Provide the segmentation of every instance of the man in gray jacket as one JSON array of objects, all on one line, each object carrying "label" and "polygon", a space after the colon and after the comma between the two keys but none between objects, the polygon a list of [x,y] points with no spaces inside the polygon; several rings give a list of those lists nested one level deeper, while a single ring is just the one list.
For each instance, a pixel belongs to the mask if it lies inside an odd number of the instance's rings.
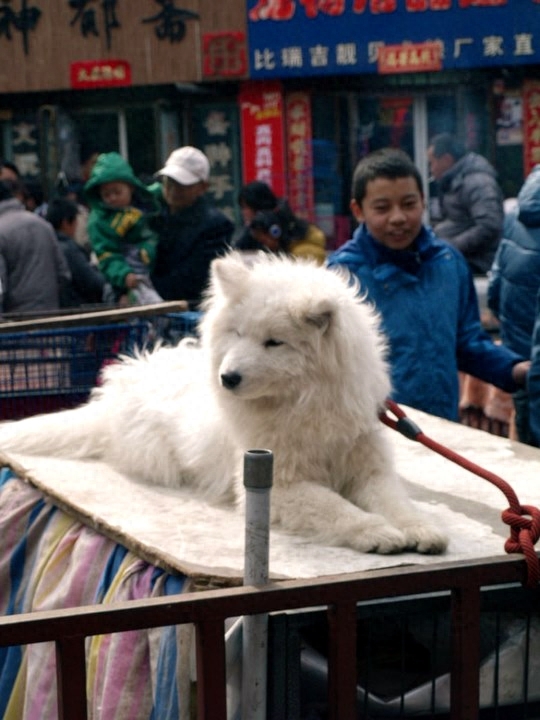
[{"label": "man in gray jacket", "polygon": [[474,275],[486,275],[491,266],[501,238],[504,216],[503,195],[497,181],[496,171],[484,157],[474,152],[467,152],[462,144],[447,132],[432,137],[427,150],[431,173],[434,179],[438,181],[439,199],[442,219],[434,224],[433,228],[437,234],[462,252]]},{"label": "man in gray jacket", "polygon": [[23,205],[16,197],[16,183],[9,180],[1,180],[0,185],[0,307],[1,313],[19,313],[57,310],[59,306],[60,290],[63,284],[71,282],[71,275],[52,226],[39,216],[26,210]]}]

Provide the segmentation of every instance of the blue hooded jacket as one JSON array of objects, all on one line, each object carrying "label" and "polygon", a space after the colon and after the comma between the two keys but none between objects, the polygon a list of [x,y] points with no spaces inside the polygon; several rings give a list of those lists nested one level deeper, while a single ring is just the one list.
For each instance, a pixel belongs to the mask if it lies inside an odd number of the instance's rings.
[{"label": "blue hooded jacket", "polygon": [[353,238],[330,256],[328,266],[345,265],[360,282],[360,291],[377,309],[381,317],[381,327],[388,339],[392,386],[392,397],[395,401],[447,419],[458,420],[459,388],[458,370],[475,376],[506,391],[514,391],[516,387],[511,375],[513,366],[523,358],[501,346],[497,346],[482,328],[473,280],[463,255],[447,243],[437,238],[431,229],[423,227],[416,240],[414,249],[409,251],[393,251],[375,240],[363,224],[354,233]]},{"label": "blue hooded jacket", "polygon": [[540,447],[540,165],[536,165],[528,176],[518,195],[516,208],[505,217],[504,237],[494,263],[488,288],[488,304],[500,320],[502,340],[510,347],[526,355],[530,354],[532,363],[528,378],[528,423],[531,437],[526,441]]},{"label": "blue hooded jacket", "polygon": [[491,270],[488,288],[488,305],[500,322],[501,338],[506,346],[528,358],[531,351],[531,341],[536,311],[536,295],[540,285],[540,165],[537,165],[529,175],[518,195],[516,208],[505,216],[503,239],[499,247]]}]

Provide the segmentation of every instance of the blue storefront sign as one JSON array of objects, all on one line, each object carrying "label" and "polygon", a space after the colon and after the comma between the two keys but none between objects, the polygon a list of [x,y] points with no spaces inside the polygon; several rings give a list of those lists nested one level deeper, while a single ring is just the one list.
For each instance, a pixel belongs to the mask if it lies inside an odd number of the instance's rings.
[{"label": "blue storefront sign", "polygon": [[491,67],[540,63],[540,0],[248,0],[248,19],[250,74],[252,78],[281,78],[387,72],[408,72]]}]

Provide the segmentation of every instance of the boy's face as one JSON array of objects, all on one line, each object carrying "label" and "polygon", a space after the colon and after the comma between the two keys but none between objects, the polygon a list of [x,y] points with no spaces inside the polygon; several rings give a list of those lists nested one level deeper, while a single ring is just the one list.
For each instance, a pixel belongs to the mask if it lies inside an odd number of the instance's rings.
[{"label": "boy's face", "polygon": [[128,183],[120,181],[103,183],[100,187],[100,196],[103,202],[112,207],[117,208],[121,208],[129,206],[131,203],[133,191],[132,186]]},{"label": "boy's face", "polygon": [[364,222],[371,235],[379,242],[389,248],[396,250],[406,250],[414,241],[422,228],[422,217],[424,210],[424,199],[413,177],[407,177],[391,179],[380,177],[367,183],[366,192],[361,204],[352,199],[350,206],[354,216],[360,222]]}]

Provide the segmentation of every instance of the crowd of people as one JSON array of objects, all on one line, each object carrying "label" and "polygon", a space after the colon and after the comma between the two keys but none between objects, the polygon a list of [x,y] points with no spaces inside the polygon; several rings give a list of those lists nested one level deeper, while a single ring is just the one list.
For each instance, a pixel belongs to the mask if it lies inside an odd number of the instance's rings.
[{"label": "crowd of people", "polygon": [[[319,228],[295,215],[284,198],[278,198],[267,184],[257,181],[242,186],[238,200],[244,224],[238,230],[230,219],[213,205],[208,192],[210,185],[210,162],[202,150],[186,145],[173,151],[162,168],[155,173],[156,181],[147,186],[137,177],[129,163],[117,152],[87,152],[81,164],[81,178],[70,181],[62,176],[49,203],[22,181],[15,164],[0,160],[0,180],[7,203],[0,202],[0,235],[7,222],[6,211],[17,209],[15,225],[32,223],[43,234],[50,234],[50,227],[44,229],[43,221],[53,228],[64,259],[63,268],[48,275],[48,284],[58,289],[45,303],[39,292],[30,293],[30,300],[22,303],[19,292],[13,292],[13,264],[5,257],[0,279],[3,289],[1,312],[5,315],[101,304],[120,306],[158,303],[173,300],[184,300],[197,309],[208,282],[211,260],[233,248],[245,251],[285,252],[300,257],[311,257],[321,264],[325,261],[327,239]],[[25,248],[23,266],[27,269],[37,267],[37,242],[32,254]]]},{"label": "crowd of people", "polygon": [[0,281],[2,289],[0,311],[3,315],[47,312],[68,308],[99,305],[122,306],[160,303],[166,300],[185,300],[196,309],[207,284],[211,260],[231,248],[234,223],[212,205],[209,196],[210,165],[207,157],[197,148],[187,146],[175,150],[156,174],[156,181],[147,187],[135,174],[129,163],[117,152],[90,152],[81,167],[81,178],[72,181],[62,178],[48,203],[42,198],[29,200],[28,183],[23,183],[13,162],[0,161]]},{"label": "crowd of people", "polygon": [[[394,400],[448,419],[458,420],[460,373],[470,375],[513,395],[517,438],[540,447],[540,165],[528,176],[511,209],[506,213],[495,170],[483,156],[466,150],[455,137],[444,132],[431,138],[428,148],[429,167],[438,189],[438,213],[429,226],[424,224],[426,201],[421,174],[407,153],[390,147],[371,153],[359,161],[353,176],[350,210],[358,225],[349,241],[329,254],[325,235],[317,226],[293,213],[286,198],[278,197],[267,183],[256,180],[242,186],[237,199],[243,223],[238,227],[210,202],[210,162],[202,151],[189,145],[173,150],[151,185],[144,184],[121,154],[92,152],[81,166],[81,178],[63,184],[49,201],[24,186],[14,163],[0,162],[0,306],[3,313],[37,312],[90,305],[132,305],[184,299],[196,310],[208,283],[211,260],[233,248],[248,254],[256,252],[282,253],[345,269],[368,301],[376,307],[387,342]],[[473,276],[488,277],[488,306],[500,325],[501,342],[496,344],[483,328]]]}]

